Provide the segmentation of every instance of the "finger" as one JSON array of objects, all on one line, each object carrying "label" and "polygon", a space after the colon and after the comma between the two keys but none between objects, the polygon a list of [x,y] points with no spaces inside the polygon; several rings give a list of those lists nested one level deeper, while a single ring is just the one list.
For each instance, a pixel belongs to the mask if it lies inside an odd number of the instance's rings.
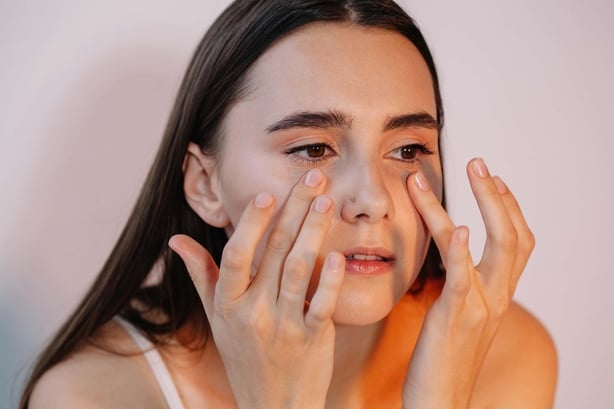
[{"label": "finger", "polygon": [[281,273],[287,256],[295,242],[305,218],[315,197],[322,192],[325,182],[324,174],[318,169],[312,169],[303,176],[293,188],[285,204],[279,212],[279,218],[273,227],[269,236],[260,266],[254,280],[254,285],[268,294],[271,300],[277,300],[279,290]]},{"label": "finger", "polygon": [[342,254],[334,252],[329,254],[326,259],[320,275],[318,286],[312,298],[307,312],[305,316],[305,326],[313,330],[317,330],[330,321],[336,308],[339,293],[343,280],[345,272],[345,258]]},{"label": "finger", "polygon": [[326,236],[332,217],[333,201],[328,197],[323,195],[316,198],[313,202],[309,213],[306,218],[292,249],[285,260],[277,302],[281,314],[296,320],[303,320],[304,305],[308,286],[323,242]]},{"label": "finger", "polygon": [[241,217],[234,232],[228,241],[223,251],[220,266],[220,276],[216,289],[216,300],[223,304],[230,304],[244,294],[250,284],[251,268],[257,246],[271,220],[274,208],[274,201],[273,196],[267,193],[260,193],[249,203]]},{"label": "finger", "polygon": [[450,238],[456,227],[432,190],[429,183],[422,171],[418,171],[413,175],[408,178],[407,185],[409,193],[413,203],[431,234],[438,248],[445,268]]},{"label": "finger", "polygon": [[518,244],[517,255],[514,264],[511,284],[510,289],[512,296],[519,279],[526,266],[527,261],[535,246],[535,238],[531,230],[528,225],[520,207],[514,195],[500,177],[496,176],[493,179],[516,231],[518,236]]},{"label": "finger", "polygon": [[173,235],[168,243],[172,250],[176,252],[182,259],[193,282],[208,316],[213,312],[213,300],[215,287],[219,274],[219,270],[209,252],[193,239],[186,235]]},{"label": "finger", "polygon": [[450,239],[447,257],[447,262],[446,277],[442,293],[442,300],[449,309],[450,312],[460,312],[471,287],[471,275],[470,271],[473,267],[468,244],[469,236],[469,229],[465,226],[460,226],[452,232]]},{"label": "finger", "polygon": [[482,258],[479,263],[478,269],[483,276],[486,284],[495,288],[509,288],[509,283],[511,279],[511,273],[516,256],[517,233],[493,179],[490,174],[486,165],[480,157],[468,162],[467,171],[473,193],[478,205],[486,230],[486,241]]}]

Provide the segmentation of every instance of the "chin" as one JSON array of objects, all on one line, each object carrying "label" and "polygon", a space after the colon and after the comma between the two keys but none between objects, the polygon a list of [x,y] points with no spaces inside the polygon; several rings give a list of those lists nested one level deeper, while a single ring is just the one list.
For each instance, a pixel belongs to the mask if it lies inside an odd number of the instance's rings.
[{"label": "chin", "polygon": [[340,325],[349,325],[362,326],[376,323],[384,319],[392,310],[404,293],[394,294],[390,287],[382,288],[376,285],[370,286],[361,286],[361,289],[353,288],[345,282],[340,293],[336,308],[332,318],[335,324]]}]

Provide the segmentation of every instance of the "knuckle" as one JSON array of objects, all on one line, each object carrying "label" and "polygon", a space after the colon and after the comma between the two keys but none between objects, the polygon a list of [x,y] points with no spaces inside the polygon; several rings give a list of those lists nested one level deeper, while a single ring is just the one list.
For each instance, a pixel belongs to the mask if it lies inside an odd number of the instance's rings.
[{"label": "knuckle", "polygon": [[498,247],[507,252],[516,252],[518,245],[518,233],[514,230],[500,234],[496,235],[493,238]]},{"label": "knuckle", "polygon": [[329,321],[334,311],[334,307],[330,307],[322,308],[314,308],[310,313],[310,317],[313,324],[321,324]]},{"label": "knuckle", "polygon": [[449,285],[451,293],[456,297],[466,297],[470,290],[471,285],[469,280],[463,279],[457,279],[459,280],[449,281]]},{"label": "knuckle", "polygon": [[259,334],[264,334],[270,331],[271,326],[271,322],[270,318],[268,314],[263,314],[260,309],[256,308],[251,308],[243,312],[242,320],[245,326],[250,329],[252,333]]},{"label": "knuckle", "polygon": [[234,304],[221,301],[218,296],[214,301],[214,308],[216,315],[220,317],[224,321],[228,322],[232,321],[236,313],[236,309]]},{"label": "knuckle", "polygon": [[278,336],[281,340],[285,341],[284,344],[287,344],[288,342],[297,343],[295,342],[302,343],[306,340],[306,336],[305,327],[297,322],[292,320],[285,320],[282,322],[280,322]]},{"label": "knuckle", "polygon": [[490,318],[490,313],[489,309],[485,303],[480,303],[475,306],[472,310],[470,315],[469,322],[470,327],[475,328],[483,328]]},{"label": "knuckle", "polygon": [[223,265],[227,268],[231,270],[238,270],[243,268],[246,263],[245,256],[246,252],[241,249],[234,243],[229,242],[222,252],[222,257]]},{"label": "knuckle", "polygon": [[503,294],[495,299],[492,304],[490,310],[490,318],[498,320],[504,316],[508,309],[509,303],[509,298],[507,294]]},{"label": "knuckle", "polygon": [[450,238],[455,229],[453,226],[445,226],[438,229],[437,234],[440,236],[447,237]]},{"label": "knuckle", "polygon": [[267,247],[271,250],[277,252],[285,252],[289,250],[292,244],[291,235],[283,230],[279,229],[274,229],[270,234],[267,243]]},{"label": "knuckle", "polygon": [[288,275],[292,278],[299,279],[299,280],[305,277],[308,273],[308,264],[306,258],[294,255],[290,255],[286,260],[284,268],[284,274]]},{"label": "knuckle", "polygon": [[305,298],[304,295],[299,294],[297,290],[294,288],[290,289],[282,287],[279,292],[279,298],[284,300],[289,303],[303,303]]},{"label": "knuckle", "polygon": [[534,250],[536,242],[535,236],[531,230],[527,230],[522,240],[522,245],[526,253],[529,254]]}]

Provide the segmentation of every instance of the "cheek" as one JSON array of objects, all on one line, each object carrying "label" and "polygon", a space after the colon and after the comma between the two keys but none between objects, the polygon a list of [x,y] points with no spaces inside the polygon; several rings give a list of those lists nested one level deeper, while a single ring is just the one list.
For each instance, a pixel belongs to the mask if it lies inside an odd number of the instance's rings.
[{"label": "cheek", "polygon": [[403,265],[411,271],[417,272],[421,266],[428,247],[430,236],[427,228],[420,214],[414,205],[406,190],[404,196],[398,199],[395,204],[396,209],[395,222],[395,242],[399,247],[395,249],[398,253],[403,255]]},{"label": "cheek", "polygon": [[222,187],[222,198],[224,205],[224,210],[229,217],[230,223],[225,229],[229,238],[233,234],[246,208],[258,193],[266,192],[272,194],[275,199],[275,210],[274,215],[257,247],[254,263],[259,263],[263,248],[271,229],[278,217],[280,209],[287,199],[293,187],[301,177],[302,173],[294,175],[285,168],[286,172],[278,172],[285,167],[262,163],[252,164],[241,162],[241,166],[233,167],[222,172],[220,183]]},{"label": "cheek", "polygon": [[[394,240],[396,244],[396,250],[403,255],[400,265],[407,269],[406,272],[414,271],[412,276],[405,275],[405,279],[411,278],[410,284],[414,280],[423,265],[428,249],[430,243],[431,235],[422,217],[416,208],[407,190],[406,182],[409,175],[403,175],[403,193],[396,192],[394,201],[395,207],[395,227]],[[422,162],[421,170],[429,182],[436,196],[441,200],[443,191],[442,174],[440,166],[440,161],[437,157],[432,160]],[[404,288],[401,284],[400,288]]]},{"label": "cheek", "polygon": [[431,161],[429,161],[423,164],[422,169],[421,169],[439,200],[441,201],[443,196],[443,181],[441,163],[439,159]]}]

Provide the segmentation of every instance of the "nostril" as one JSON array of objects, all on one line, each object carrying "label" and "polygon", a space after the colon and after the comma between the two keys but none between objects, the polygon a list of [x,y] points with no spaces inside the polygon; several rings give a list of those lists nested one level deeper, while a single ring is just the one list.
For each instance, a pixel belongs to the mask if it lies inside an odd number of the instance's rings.
[{"label": "nostril", "polygon": [[392,218],[393,206],[391,192],[386,180],[379,173],[367,166],[362,172],[355,172],[356,168],[352,168],[352,179],[343,184],[347,190],[336,192],[343,198],[340,202],[340,214],[343,219],[348,222],[356,222],[360,221],[370,223],[375,223]]}]

